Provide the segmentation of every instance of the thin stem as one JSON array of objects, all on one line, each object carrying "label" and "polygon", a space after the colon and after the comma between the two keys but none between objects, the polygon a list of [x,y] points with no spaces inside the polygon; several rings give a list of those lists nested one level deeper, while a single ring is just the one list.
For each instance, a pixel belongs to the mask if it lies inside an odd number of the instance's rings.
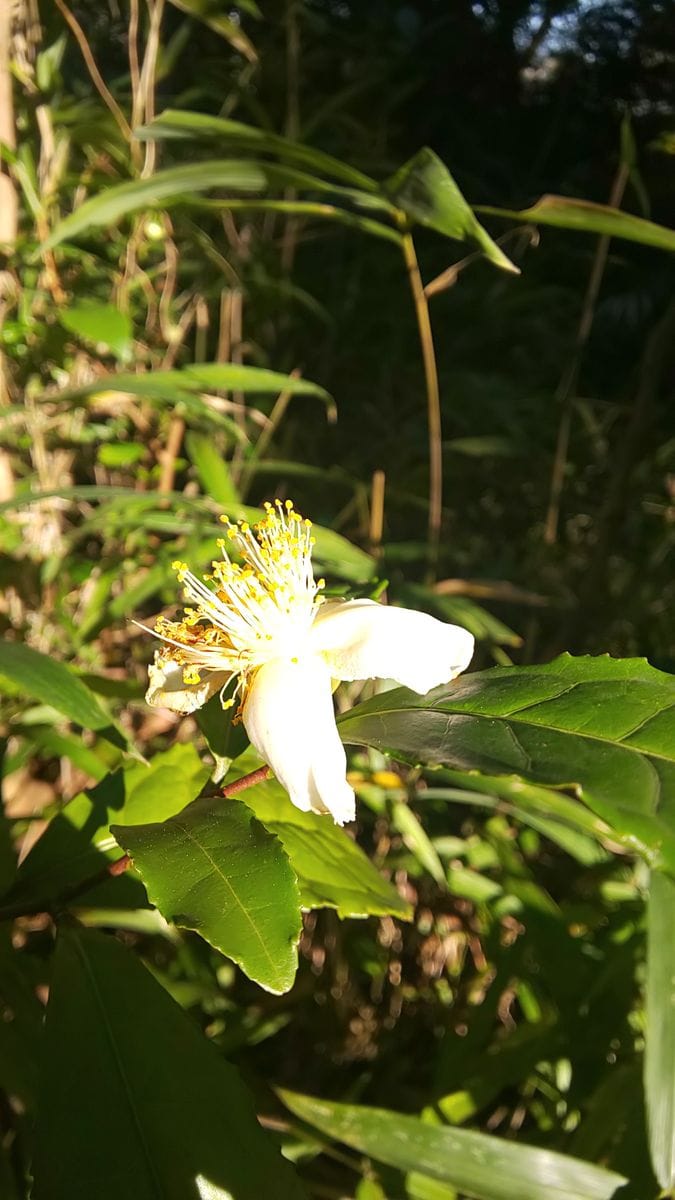
[{"label": "thin stem", "polygon": [[[561,500],[567,463],[575,393],[584,350],[591,331],[598,297],[607,261],[610,239],[608,235],[602,235],[598,241],[583,302],[573,353],[556,391],[556,401],[562,406],[551,478],[549,500],[544,529],[544,541],[551,546],[557,540]],[[614,209],[620,206],[629,177],[629,167],[621,162],[613,183],[609,203]]]},{"label": "thin stem", "polygon": [[269,766],[265,765],[236,780],[220,789],[221,793],[224,797],[229,797],[237,794],[259,783],[264,782],[271,778],[272,772]]},{"label": "thin stem", "polygon": [[0,910],[0,922],[6,920],[12,920],[18,917],[33,915],[45,912],[52,913],[58,911],[96,886],[108,880],[122,875],[131,865],[131,858],[126,854],[84,880],[65,888],[56,898],[42,898],[32,903],[21,902],[4,906]]},{"label": "thin stem", "polygon": [[96,63],[84,31],[74,15],[68,8],[63,0],[55,0],[56,5],[70,28],[79,46],[93,83],[118,125],[125,139],[130,142],[132,135],[132,130],[122,110],[106,85]]},{"label": "thin stem", "polygon": [[412,236],[408,231],[403,233],[402,246],[416,312],[424,369],[427,397],[429,460],[429,509],[428,534],[429,574],[435,576],[438,560],[442,512],[443,476],[442,451],[442,428],[439,383],[428,302],[420,272]]}]

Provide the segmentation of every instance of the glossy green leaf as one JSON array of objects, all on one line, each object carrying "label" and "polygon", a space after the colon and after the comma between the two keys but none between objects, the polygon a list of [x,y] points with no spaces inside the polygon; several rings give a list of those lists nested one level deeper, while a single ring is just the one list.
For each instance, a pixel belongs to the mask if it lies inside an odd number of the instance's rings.
[{"label": "glossy green leaf", "polygon": [[675,881],[657,872],[651,872],[648,906],[645,1057],[644,1079],[651,1157],[655,1175],[662,1188],[669,1193],[675,1185]]},{"label": "glossy green leaf", "polygon": [[120,359],[127,357],[131,345],[132,335],[132,325],[129,316],[113,305],[90,302],[82,302],[65,308],[59,312],[59,321],[68,331],[89,342],[99,345],[107,346],[110,352]]},{"label": "glossy green leaf", "polygon": [[225,508],[239,503],[239,497],[227,462],[209,436],[189,431],[185,438],[187,452],[196,469],[205,492],[213,500]]},{"label": "glossy green leaf", "polygon": [[396,205],[412,219],[453,239],[475,243],[493,264],[507,271],[518,274],[519,270],[493,240],[477,219],[442,160],[430,148],[423,148],[383,185],[385,191]]},{"label": "glossy green leaf", "polygon": [[[97,786],[74,797],[50,823],[46,830],[19,867],[15,883],[7,897],[9,903],[42,903],[45,909],[51,908],[54,900],[66,889],[90,878],[105,867],[110,858],[119,858],[119,850],[108,830],[113,819],[129,824],[164,820],[183,808],[198,795],[208,776],[208,770],[201,762],[193,746],[176,744],[168,751],[156,754],[150,763],[134,763],[109,775]],[[119,895],[130,881],[121,879],[105,884],[109,898]],[[142,890],[138,884],[137,890],[142,902]],[[85,903],[93,903],[87,892]]]},{"label": "glossy green leaf", "polygon": [[[264,826],[279,838],[298,877],[302,906],[309,908],[333,907],[342,918],[390,914],[406,920],[411,919],[412,910],[392,885],[381,876],[364,853],[345,831],[329,819],[317,814],[303,812],[294,806],[281,785],[272,779],[250,789],[246,794],[246,802]],[[246,758],[236,763],[236,776],[255,768],[259,761]]]},{"label": "glossy green leaf", "polygon": [[258,1124],[252,1100],[234,1068],[228,1064],[135,957],[113,938],[92,931],[60,930],[47,1015],[42,1086],[34,1167],[36,1200],[117,1200],[126,1194],[137,1200],[258,1200],[268,1196],[280,1200],[302,1200],[303,1192],[291,1168]]},{"label": "glossy green leaf", "polygon": [[377,191],[377,184],[373,179],[330,155],[314,148],[262,129],[230,119],[197,112],[167,109],[148,125],[135,130],[135,136],[141,139],[160,138],[181,139],[212,139],[273,155],[290,164],[308,168],[320,175],[334,178],[367,191]]},{"label": "glossy green leaf", "polygon": [[562,787],[575,793],[623,840],[626,846],[675,872],[675,678],[655,669],[642,659],[614,660],[607,656],[578,658],[563,655],[545,666],[501,668],[466,676],[421,698],[403,688],[388,692],[355,708],[339,721],[341,735],[345,741],[372,745],[412,762],[440,764],[497,775],[515,773],[533,782]]},{"label": "glossy green leaf", "polygon": [[130,826],[112,825],[112,833],[131,858],[147,889],[149,898],[167,920],[195,931],[239,965],[249,977],[269,991],[280,995],[292,986],[297,968],[297,943],[301,928],[297,882],[281,843],[254,818],[250,809],[238,800],[208,797],[197,801],[165,822]]},{"label": "glossy green leaf", "polygon": [[489,215],[553,226],[574,231],[585,232],[625,239],[665,250],[675,251],[675,231],[652,222],[606,205],[554,195],[545,195],[532,207],[521,210],[510,210],[488,206],[476,206],[476,210]]},{"label": "glossy green leaf", "polygon": [[40,249],[42,253],[95,228],[111,226],[123,218],[142,209],[188,202],[191,196],[215,188],[225,189],[238,193],[267,194],[270,189],[282,190],[287,187],[313,192],[332,192],[367,208],[388,212],[392,207],[376,194],[343,187],[286,166],[243,159],[221,159],[204,161],[165,169],[151,176],[107,187],[80,205],[57,225]]},{"label": "glossy green leaf", "polygon": [[56,709],[70,720],[86,729],[98,732],[120,747],[127,747],[126,737],[114,725],[109,715],[102,707],[98,699],[68,666],[58,660],[24,645],[3,640],[0,644],[0,675],[21,692]]},{"label": "glossy green leaf", "polygon": [[416,1118],[387,1110],[331,1102],[282,1090],[281,1098],[292,1112],[330,1137],[360,1152],[405,1171],[417,1171],[449,1184],[476,1200],[609,1200],[626,1181],[622,1176],[592,1164],[557,1153],[476,1132],[433,1125]]}]

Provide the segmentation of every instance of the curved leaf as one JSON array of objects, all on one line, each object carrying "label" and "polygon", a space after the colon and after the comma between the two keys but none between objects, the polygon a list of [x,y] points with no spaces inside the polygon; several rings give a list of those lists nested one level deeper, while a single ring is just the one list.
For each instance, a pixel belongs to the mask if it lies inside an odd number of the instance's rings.
[{"label": "curved leaf", "polygon": [[100,733],[117,746],[125,749],[128,743],[123,733],[115,726],[95,695],[67,665],[49,656],[22,644],[5,641],[0,642],[0,674],[21,692],[55,708],[70,720],[83,727]]},{"label": "curved leaf", "polygon": [[283,136],[230,119],[192,111],[167,109],[149,124],[136,129],[133,135],[141,140],[162,139],[213,139],[274,155],[289,163],[299,165],[365,190],[376,192],[378,186],[374,180],[356,169],[326,153]]},{"label": "curved leaf", "polygon": [[593,233],[632,241],[675,252],[675,231],[607,205],[555,195],[544,195],[534,206],[521,210],[512,210],[489,206],[477,205],[476,211],[495,216],[553,226],[574,231]]},{"label": "curved leaf", "polygon": [[294,187],[304,191],[332,192],[364,207],[390,212],[392,207],[384,198],[372,193],[343,187],[288,167],[249,160],[226,159],[205,161],[165,169],[147,178],[134,180],[104,188],[79,206],[59,223],[36,253],[40,254],[93,228],[108,227],[132,213],[142,209],[188,202],[191,195],[217,188],[257,195],[265,194],[271,189]]},{"label": "curved leaf", "polygon": [[59,934],[46,1023],[43,1075],[34,1168],[36,1197],[45,1200],[113,1200],[132,1194],[135,1200],[256,1200],[266,1196],[287,1200],[302,1200],[303,1192],[291,1168],[257,1122],[252,1100],[234,1068],[228,1064],[140,963],[116,939],[95,933],[62,929]]},{"label": "curved leaf", "polygon": [[675,1182],[675,882],[658,872],[652,872],[648,905],[646,1005],[644,1079],[651,1155],[654,1172],[662,1188],[670,1194]]},{"label": "curved leaf", "polygon": [[167,920],[196,931],[219,950],[241,966],[244,973],[267,990],[280,995],[292,986],[297,968],[297,943],[300,931],[300,899],[296,879],[279,840],[267,832],[245,804],[235,799],[208,798],[195,801],[180,813],[161,823],[110,826],[112,834],[133,860],[136,869],[146,884],[149,897]]},{"label": "curved leaf", "polygon": [[[406,920],[411,919],[412,909],[391,884],[383,878],[360,848],[341,827],[317,814],[301,811],[293,805],[283,788],[273,778],[252,788],[247,794],[247,803],[264,826],[279,838],[298,877],[301,902],[307,908],[334,907],[341,917],[365,917],[371,915],[393,915]],[[240,758],[237,763],[237,774],[254,769],[259,760],[247,762]]]},{"label": "curved leaf", "polygon": [[292,1112],[330,1137],[374,1158],[405,1171],[416,1171],[450,1184],[462,1193],[479,1200],[609,1200],[626,1180],[618,1174],[575,1158],[468,1130],[436,1126],[416,1118],[387,1110],[335,1103],[281,1090],[281,1098]]},{"label": "curved leaf", "polygon": [[415,221],[455,240],[473,242],[494,265],[511,273],[520,274],[519,270],[504,253],[479,222],[442,160],[426,146],[394,174],[383,186],[386,193],[399,208]]},{"label": "curved leaf", "polygon": [[465,677],[422,698],[402,688],[383,694],[348,712],[338,723],[344,741],[373,745],[405,759],[497,774],[517,774],[536,782],[573,789],[635,851],[675,872],[675,677],[654,669],[643,659],[621,659],[562,656],[545,666],[498,668]]}]

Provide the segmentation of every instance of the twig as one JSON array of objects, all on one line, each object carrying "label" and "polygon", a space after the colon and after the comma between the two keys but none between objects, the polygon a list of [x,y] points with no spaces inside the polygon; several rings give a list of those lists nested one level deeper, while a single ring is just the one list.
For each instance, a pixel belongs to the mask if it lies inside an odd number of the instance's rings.
[{"label": "twig", "polygon": [[236,780],[220,789],[221,794],[225,797],[229,797],[237,794],[259,783],[264,782],[271,778],[272,772],[269,766],[265,765]]},{"label": "twig", "polygon": [[63,0],[55,0],[56,5],[70,28],[77,41],[93,83],[112,115],[126,140],[130,141],[132,137],[132,130],[122,110],[106,85],[99,71],[83,29]]},{"label": "twig", "polygon": [[381,556],[384,517],[385,481],[385,472],[381,469],[376,469],[373,474],[372,481],[369,520],[369,544],[371,552],[377,557]]},{"label": "twig", "polygon": [[434,578],[438,561],[442,511],[443,474],[442,453],[442,425],[438,376],[429,310],[412,237],[409,232],[403,232],[402,246],[416,313],[423,360],[427,395],[429,462],[430,479],[429,486],[429,510],[428,533],[429,574]]},{"label": "twig", "polygon": [[[583,354],[593,323],[596,305],[607,261],[610,239],[608,235],[602,235],[598,241],[588,281],[572,357],[557,387],[555,399],[562,406],[551,478],[549,500],[544,529],[544,539],[547,544],[554,545],[557,539],[561,499],[567,462],[575,391]],[[622,162],[615,176],[609,200],[610,205],[616,209],[620,206],[630,174],[629,164]]]},{"label": "twig", "polygon": [[6,920],[12,920],[18,917],[33,915],[44,912],[53,913],[60,910],[70,903],[96,886],[105,882],[110,878],[120,877],[132,865],[129,855],[125,854],[88,878],[68,887],[56,897],[43,898],[33,903],[18,902],[0,908],[0,922]]},{"label": "twig", "polygon": [[[269,419],[261,431],[249,457],[242,470],[239,482],[239,493],[242,499],[245,499],[256,465],[266,453],[270,443],[285,413],[293,394],[291,389],[285,389],[279,395],[273,406]],[[289,374],[290,379],[298,379],[302,376],[299,368],[294,368]]]}]

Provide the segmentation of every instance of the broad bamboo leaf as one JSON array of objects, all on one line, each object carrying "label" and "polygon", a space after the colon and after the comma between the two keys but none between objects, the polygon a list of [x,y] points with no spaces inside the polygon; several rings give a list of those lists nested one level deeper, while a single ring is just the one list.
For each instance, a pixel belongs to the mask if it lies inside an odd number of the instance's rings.
[{"label": "broad bamboo leaf", "polygon": [[319,175],[337,179],[345,183],[367,191],[377,191],[378,184],[366,175],[345,163],[319,150],[268,131],[230,119],[197,112],[167,109],[149,124],[134,130],[135,136],[142,140],[155,139],[212,139],[273,155],[290,164],[308,168]]},{"label": "broad bamboo leaf", "polygon": [[675,251],[675,231],[642,218],[602,204],[555,195],[545,195],[532,207],[520,210],[513,210],[481,205],[476,206],[476,211],[490,215],[552,226],[573,231],[592,233],[636,242],[669,251]]},{"label": "broad bamboo leaf", "polygon": [[[99,501],[111,507],[118,507],[132,525],[141,520],[141,515],[147,510],[157,509],[160,504],[169,501],[175,509],[185,510],[204,517],[211,515],[215,519],[218,509],[207,498],[186,496],[182,493],[140,493],[130,488],[83,485],[16,496],[0,504],[0,512],[15,510],[54,497],[74,501]],[[316,541],[313,557],[327,572],[354,583],[367,583],[373,578],[375,565],[372,557],[333,530],[314,524],[313,531]],[[265,516],[263,510],[243,505],[230,507],[229,515],[234,519],[242,518],[253,524]],[[213,541],[204,545],[204,560],[208,562],[217,555],[216,536],[215,529]],[[162,517],[160,528],[165,529],[166,513],[156,515]],[[184,529],[188,522],[181,520],[179,528]]]},{"label": "broad bamboo leaf", "polygon": [[234,1068],[228,1064],[139,962],[117,940],[93,932],[60,930],[46,1023],[42,1088],[38,1119],[34,1193],[37,1200],[111,1200],[128,1195],[137,1200],[259,1200],[267,1196],[280,1200],[302,1200],[303,1193],[292,1169],[257,1122],[252,1100]]},{"label": "broad bamboo leaf", "polygon": [[[247,394],[275,395],[283,391],[294,394],[317,396],[328,404],[332,403],[328,393],[318,385],[308,380],[256,367],[230,363],[197,363],[174,370],[133,373],[106,374],[83,386],[43,394],[42,399],[51,403],[73,403],[114,393],[141,395],[161,404],[186,403],[203,392],[223,390],[240,392]],[[205,414],[211,418],[222,416],[211,409],[207,409]],[[230,428],[234,423],[228,418],[225,425]],[[203,405],[196,412],[202,413]]]},{"label": "broad bamboo leaf", "polygon": [[374,1158],[405,1171],[416,1171],[450,1184],[463,1194],[479,1200],[609,1200],[626,1181],[622,1176],[592,1164],[557,1153],[476,1132],[433,1125],[416,1118],[387,1110],[331,1102],[281,1090],[281,1098],[292,1112],[330,1137]]},{"label": "broad bamboo leaf", "polygon": [[644,1064],[644,1081],[652,1165],[657,1179],[664,1191],[670,1193],[675,1185],[675,881],[657,872],[652,872],[648,905],[645,1059]]},{"label": "broad bamboo leaf", "polygon": [[24,645],[6,640],[0,643],[0,675],[22,693],[53,707],[70,720],[86,729],[96,731],[121,748],[128,748],[127,738],[114,724],[94,694],[68,666],[58,660]]},{"label": "broad bamboo leaf", "polygon": [[147,178],[129,181],[106,188],[80,205],[60,222],[39,249],[41,253],[95,228],[108,227],[138,210],[189,202],[191,196],[216,188],[258,195],[293,186],[301,191],[334,193],[347,201],[368,209],[391,212],[393,207],[379,194],[343,187],[289,167],[250,160],[225,159],[204,161],[165,169]]},{"label": "broad bamboo leaf", "polygon": [[515,773],[534,782],[571,789],[633,850],[675,874],[675,677],[652,668],[645,660],[562,656],[545,666],[498,668],[468,676],[421,697],[399,688],[364,703],[343,716],[338,724],[344,741],[372,745],[409,761],[440,764],[497,775]]},{"label": "broad bamboo leaf", "polygon": [[423,148],[382,185],[385,192],[399,208],[415,221],[458,241],[468,241],[476,244],[487,258],[496,266],[519,275],[519,270],[493,240],[477,219],[445,165],[431,149]]},{"label": "broad bamboo leaf", "polygon": [[280,995],[292,986],[297,968],[297,943],[300,932],[300,899],[296,879],[280,841],[255,820],[252,811],[239,800],[209,797],[195,802],[165,822],[130,826],[114,825],[110,828],[120,845],[131,855],[134,865],[146,885],[150,899],[166,919],[198,933],[235,962],[252,979],[267,990]]},{"label": "broad bamboo leaf", "polygon": [[[412,916],[412,908],[377,871],[365,854],[343,829],[320,815],[302,812],[293,805],[283,788],[272,779],[250,789],[246,796],[247,804],[267,829],[279,838],[298,877],[301,902],[307,908],[334,907],[341,917],[361,917],[390,914],[408,921]],[[248,756],[236,763],[238,775],[255,768],[260,761]]]},{"label": "broad bamboo leaf", "polygon": [[223,457],[211,437],[190,430],[185,438],[187,451],[196,469],[202,486],[207,495],[225,508],[240,502],[238,493],[230,472],[228,463]]}]

